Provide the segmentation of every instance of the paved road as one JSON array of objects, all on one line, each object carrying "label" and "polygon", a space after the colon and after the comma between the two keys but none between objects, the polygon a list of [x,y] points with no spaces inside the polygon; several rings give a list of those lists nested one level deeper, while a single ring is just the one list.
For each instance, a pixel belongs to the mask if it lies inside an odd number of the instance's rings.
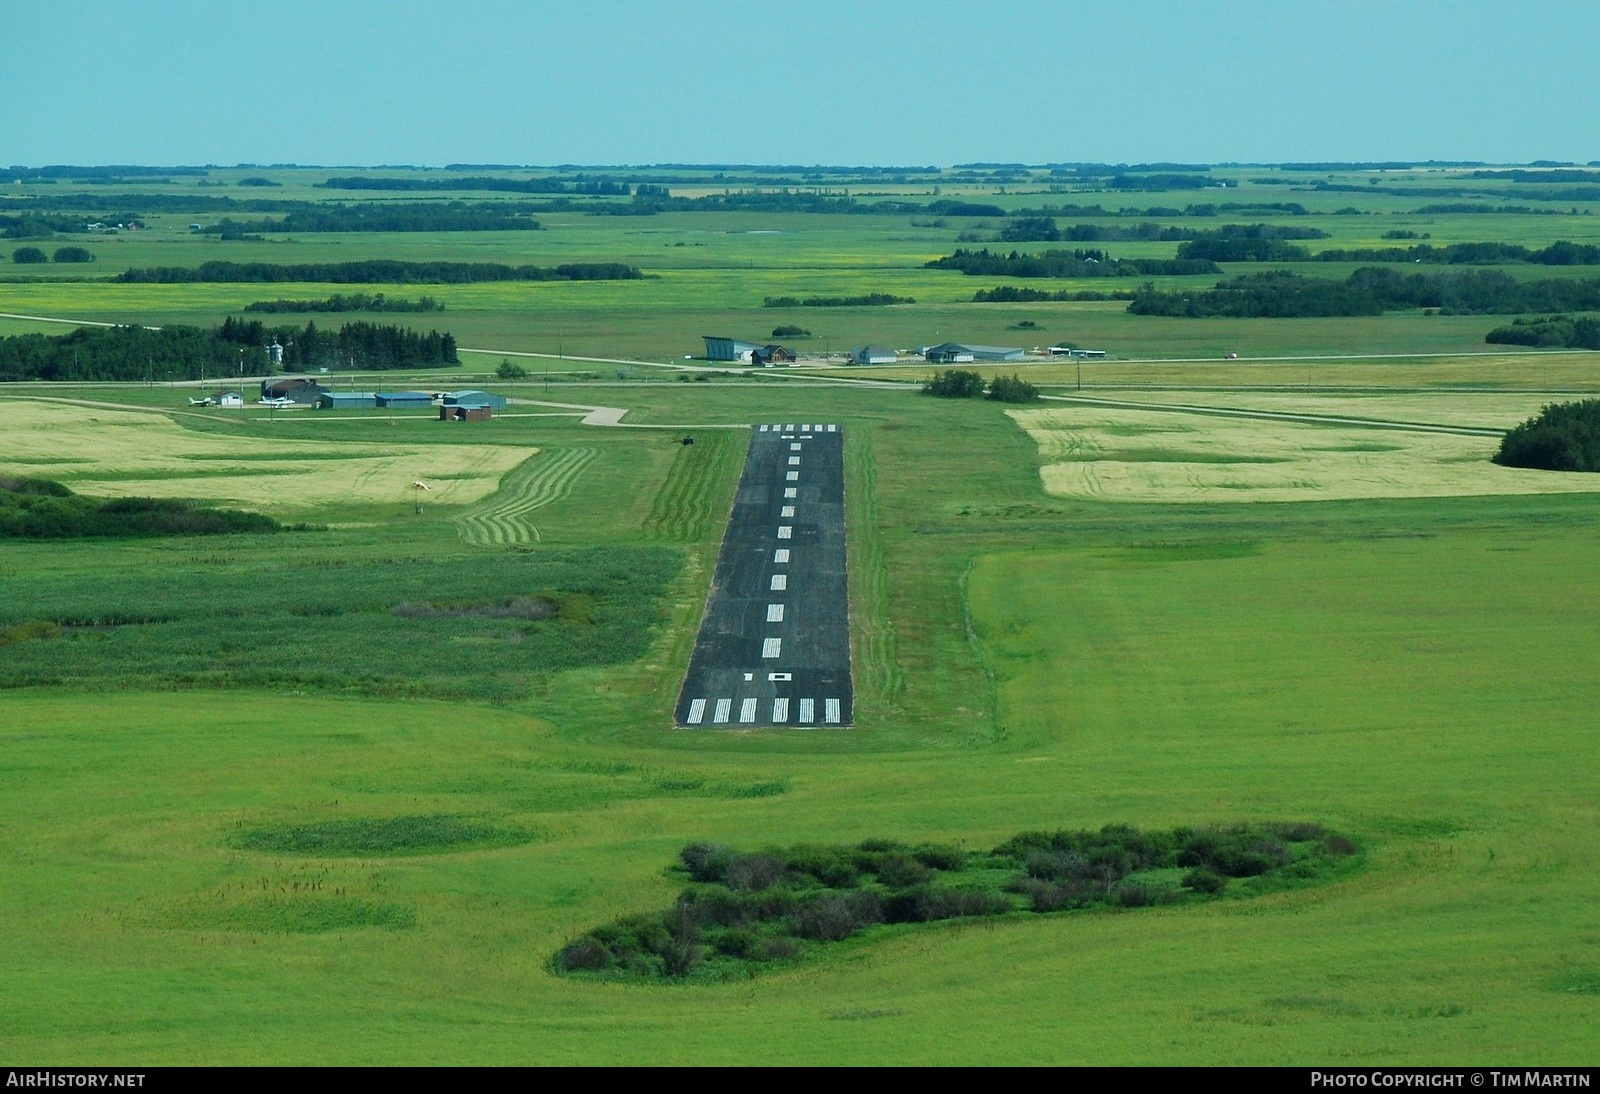
[{"label": "paved road", "polygon": [[674,714],[678,725],[700,728],[834,727],[851,725],[853,717],[849,637],[842,451],[843,435],[835,424],[769,423],[756,426],[717,564],[706,612]]}]

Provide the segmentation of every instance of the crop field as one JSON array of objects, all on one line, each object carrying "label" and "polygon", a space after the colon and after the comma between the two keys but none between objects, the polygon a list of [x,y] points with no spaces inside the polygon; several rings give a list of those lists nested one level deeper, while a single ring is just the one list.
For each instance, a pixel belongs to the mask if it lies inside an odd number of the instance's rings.
[{"label": "crop field", "polygon": [[[0,435],[0,464],[12,472],[57,479],[88,495],[198,498],[283,516],[322,510],[332,501],[355,505],[408,503],[416,495],[443,504],[468,504],[497,491],[500,477],[530,455],[527,449],[460,445],[327,443],[211,435],[185,430],[166,417],[140,412],[39,402],[13,403],[2,411],[8,419]],[[421,480],[430,487],[425,495],[414,484]],[[227,410],[212,410],[211,418],[228,414]]]},{"label": "crop field", "polygon": [[[1087,406],[1011,413],[1039,444],[1043,485],[1050,495],[1113,501],[1186,502],[1343,500],[1357,498],[1496,495],[1600,491],[1600,482],[1587,475],[1563,475],[1498,466],[1489,461],[1499,445],[1496,437],[1454,435],[1401,428],[1209,415],[1176,411],[1114,410]],[[1356,415],[1366,407],[1363,399],[1360,406],[1325,400],[1311,413]]]},{"label": "crop field", "polygon": [[[465,351],[459,369],[336,376],[340,388],[483,386],[513,399],[492,421],[444,424],[419,414],[190,410],[191,386],[146,382],[0,385],[0,475],[48,478],[95,497],[180,496],[259,510],[299,526],[276,534],[0,542],[0,1064],[1591,1064],[1600,1030],[1600,760],[1592,743],[1600,489],[1591,475],[1498,468],[1496,434],[1551,403],[1600,392],[1596,353],[1485,346],[1483,334],[1507,316],[1398,313],[1352,319],[1152,319],[1107,300],[995,305],[970,300],[997,282],[920,265],[960,247],[994,247],[1006,217],[674,209],[651,216],[587,216],[568,208],[535,232],[304,233],[225,242],[186,231],[203,214],[155,211],[142,232],[80,239],[99,259],[87,268],[0,268],[0,312],[106,321],[214,325],[252,300],[325,297],[350,285],[121,285],[98,280],[129,265],[384,259],[636,263],[644,281],[360,287],[445,301],[445,311],[381,318],[452,331]],[[555,955],[605,925],[671,909],[690,882],[679,852],[701,842],[745,850],[939,846],[974,859],[1022,832],[1145,830],[1321,824],[1353,848],[1337,870],[1133,905],[875,925],[814,949],[743,966],[686,947],[683,977],[566,976]],[[754,421],[832,421],[844,430],[855,727],[787,731],[675,731],[671,720]],[[1019,209],[1076,200],[1112,211],[1058,222],[1138,223],[1118,207],[1296,201],[1306,209],[1150,216],[1185,228],[1265,221],[1326,229],[1317,246],[1386,246],[1385,231],[1429,232],[1431,243],[1600,241],[1600,203],[1560,202],[1554,214],[1417,213],[1440,199],[1533,205],[1532,187],[1429,171],[1315,175],[1346,190],[1251,182],[1258,167],[1224,191],[1082,193],[946,179],[940,195]],[[904,349],[954,338],[986,343],[1104,345],[1110,359],[973,366],[1041,384],[1048,399],[1030,407],[920,395],[931,366],[845,368],[842,351],[884,338]],[[796,345],[835,367],[746,370],[697,361],[702,333],[764,341],[783,322],[812,331]],[[917,298],[893,307],[765,308],[762,296],[885,292]],[[333,201],[311,169],[276,169],[285,200]],[[110,208],[194,187],[97,183]],[[1030,243],[1019,249],[1084,246],[1170,258],[1176,243]],[[0,334],[66,332],[71,326],[0,319]],[[932,182],[872,187],[927,204]],[[271,316],[321,328],[364,315]],[[624,410],[621,426],[583,423],[593,407]],[[729,880],[732,901],[761,899],[760,882]],[[513,382],[492,376],[504,353],[528,370]],[[709,178],[677,195],[739,188]],[[1105,278],[1038,285],[1105,290]],[[1407,194],[1449,184],[1460,199]]]}]

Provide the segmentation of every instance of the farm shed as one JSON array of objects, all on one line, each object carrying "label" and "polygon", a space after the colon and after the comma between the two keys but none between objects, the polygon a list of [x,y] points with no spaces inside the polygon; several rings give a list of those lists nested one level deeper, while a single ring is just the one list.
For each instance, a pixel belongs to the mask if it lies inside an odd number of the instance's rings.
[{"label": "farm shed", "polygon": [[439,421],[479,421],[492,419],[492,408],[486,405],[450,405],[440,407],[439,414]]},{"label": "farm shed", "polygon": [[425,392],[410,391],[393,393],[376,393],[377,407],[395,409],[429,409],[433,404],[432,396]]},{"label": "farm shed", "polygon": [[242,396],[239,392],[231,391],[221,393],[216,396],[214,401],[216,405],[220,407],[237,408],[243,406],[243,400]]},{"label": "farm shed", "polygon": [[723,337],[711,336],[703,336],[706,346],[706,359],[712,361],[736,361],[744,363],[751,363],[756,352],[766,348],[760,345]]},{"label": "farm shed", "polygon": [[895,363],[898,358],[897,350],[879,345],[866,345],[850,350],[850,363],[855,364],[874,364]]},{"label": "farm shed", "polygon": [[316,403],[317,409],[369,409],[378,407],[377,394],[370,392],[326,392],[318,396]]},{"label": "farm shed", "polygon": [[286,399],[294,403],[313,404],[326,390],[309,378],[283,378],[276,380],[264,380],[261,384],[261,399],[264,401],[276,399]]},{"label": "farm shed", "polygon": [[486,406],[499,411],[506,410],[507,401],[504,396],[477,390],[470,389],[443,393],[440,402],[443,407],[463,407]]},{"label": "farm shed", "polygon": [[924,357],[931,363],[961,363],[977,361],[1022,361],[1025,355],[1022,348],[961,344],[949,342],[928,348],[923,351]]}]

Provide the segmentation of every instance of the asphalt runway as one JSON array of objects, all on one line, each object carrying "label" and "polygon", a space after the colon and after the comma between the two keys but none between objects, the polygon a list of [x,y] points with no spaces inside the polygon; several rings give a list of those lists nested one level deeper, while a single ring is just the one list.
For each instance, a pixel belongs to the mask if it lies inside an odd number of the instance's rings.
[{"label": "asphalt runway", "polygon": [[842,433],[835,424],[802,423],[756,425],[717,564],[706,610],[675,711],[677,725],[698,728],[839,727],[852,725],[853,709],[846,560]]}]

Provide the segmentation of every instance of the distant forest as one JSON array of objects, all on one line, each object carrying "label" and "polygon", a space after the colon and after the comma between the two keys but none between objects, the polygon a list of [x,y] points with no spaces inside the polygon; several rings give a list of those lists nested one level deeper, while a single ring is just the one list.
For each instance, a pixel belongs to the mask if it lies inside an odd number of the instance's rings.
[{"label": "distant forest", "polygon": [[1320,317],[1377,315],[1389,310],[1434,308],[1445,314],[1500,314],[1600,310],[1600,279],[1552,279],[1521,282],[1498,270],[1402,273],[1391,269],[1364,267],[1342,282],[1308,278],[1286,271],[1273,271],[1230,279],[1206,290],[1161,291],[1146,283],[1135,295],[1128,309],[1133,314],[1186,317]]},{"label": "distant forest", "polygon": [[198,267],[153,267],[129,270],[114,280],[126,283],[245,283],[316,282],[332,284],[400,284],[423,283],[449,284],[506,281],[552,281],[631,280],[644,277],[637,268],[618,263],[576,263],[550,267],[527,266],[513,267],[497,263],[415,262],[392,260],[372,260],[330,264],[282,264],[215,261],[203,263]]},{"label": "distant forest", "polygon": [[1012,276],[1021,278],[1174,276],[1221,273],[1220,268],[1212,261],[1200,259],[1141,259],[1119,260],[1098,249],[1053,250],[1032,254],[991,252],[987,250],[971,251],[962,249],[949,256],[925,263],[926,268],[957,270],[971,276]]},{"label": "distant forest", "polygon": [[352,311],[410,313],[445,310],[445,305],[429,296],[422,296],[416,301],[397,297],[391,298],[382,293],[373,294],[356,293],[347,295],[336,294],[322,299],[282,299],[249,303],[244,308],[244,312],[275,313],[332,313]]},{"label": "distant forest", "polygon": [[437,367],[459,363],[455,338],[447,332],[420,333],[405,328],[358,322],[325,331],[308,322],[304,327],[266,327],[262,322],[228,318],[219,329],[173,326],[153,330],[140,327],[82,328],[63,336],[29,334],[0,338],[0,381],[46,380],[111,381],[227,380],[244,372],[254,375],[271,372],[265,348],[274,342],[283,348],[283,366],[287,371],[326,367],[380,370]]},{"label": "distant forest", "polygon": [[237,221],[229,217],[200,230],[204,233],[221,235],[225,238],[250,233],[398,232],[490,231],[524,231],[541,230],[539,222],[514,209],[492,202],[471,203],[452,202],[447,204],[329,205],[287,213],[282,219]]}]

